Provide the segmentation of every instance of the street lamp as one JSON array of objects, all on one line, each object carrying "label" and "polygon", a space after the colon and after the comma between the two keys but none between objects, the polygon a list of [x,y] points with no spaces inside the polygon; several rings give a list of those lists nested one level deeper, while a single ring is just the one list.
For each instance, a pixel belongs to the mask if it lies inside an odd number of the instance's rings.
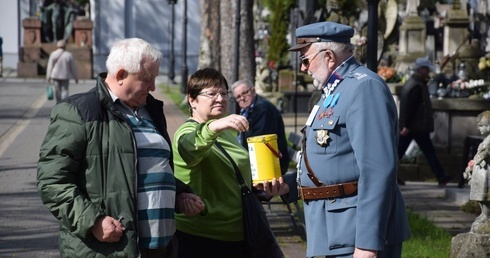
[{"label": "street lamp", "polygon": [[169,2],[167,3],[171,5],[171,36],[170,34],[171,41],[170,39],[171,45],[170,54],[168,72],[168,77],[171,82],[174,83],[175,73],[174,65],[175,61],[174,52],[174,35],[175,15],[175,5],[177,2],[177,0],[166,0]]}]

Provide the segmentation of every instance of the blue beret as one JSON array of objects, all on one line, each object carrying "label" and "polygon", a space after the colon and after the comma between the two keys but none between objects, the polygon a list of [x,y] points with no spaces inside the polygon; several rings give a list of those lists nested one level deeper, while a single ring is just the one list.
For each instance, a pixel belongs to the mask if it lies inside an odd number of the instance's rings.
[{"label": "blue beret", "polygon": [[350,43],[350,40],[354,34],[354,29],[350,26],[332,22],[320,22],[316,23],[310,24],[297,28],[296,31],[297,44],[289,49],[289,51],[297,51],[304,47],[316,42],[331,42]]}]

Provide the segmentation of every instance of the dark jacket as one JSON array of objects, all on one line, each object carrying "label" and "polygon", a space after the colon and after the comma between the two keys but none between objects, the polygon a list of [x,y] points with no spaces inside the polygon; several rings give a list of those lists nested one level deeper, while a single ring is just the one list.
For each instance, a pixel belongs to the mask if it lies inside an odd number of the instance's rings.
[{"label": "dark jacket", "polygon": [[256,95],[253,106],[250,110],[247,118],[249,123],[249,130],[241,134],[242,139],[241,140],[243,147],[248,150],[247,138],[249,137],[268,134],[277,134],[277,140],[278,148],[282,155],[280,162],[281,170],[283,174],[287,171],[290,160],[288,153],[288,148],[285,133],[285,128],[281,113],[272,103],[260,95]]},{"label": "dark jacket", "polygon": [[429,93],[426,81],[413,74],[412,77],[405,83],[400,94],[400,105],[399,126],[400,130],[404,127],[408,128],[412,133],[431,133],[434,129],[434,123],[433,112]]},{"label": "dark jacket", "polygon": [[[106,74],[98,74],[96,87],[85,93],[74,95],[54,106],[48,131],[41,148],[38,166],[37,183],[42,201],[60,222],[60,248],[62,257],[138,257],[139,253],[137,242],[137,163],[136,146],[133,132],[122,114],[116,110],[114,103],[104,83]],[[126,230],[118,243],[101,243],[90,233],[97,218],[106,215],[116,217],[123,216],[122,223]],[[147,108],[157,129],[170,144],[170,139],[166,129],[166,121],[163,111],[163,103],[149,95],[147,99]],[[183,183],[177,180],[177,193],[188,190]],[[173,168],[171,155],[170,161]]]}]

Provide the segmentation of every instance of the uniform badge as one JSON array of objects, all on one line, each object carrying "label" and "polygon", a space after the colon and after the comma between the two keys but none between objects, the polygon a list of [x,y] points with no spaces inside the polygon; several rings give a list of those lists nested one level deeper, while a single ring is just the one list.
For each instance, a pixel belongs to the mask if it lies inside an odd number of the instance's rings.
[{"label": "uniform badge", "polygon": [[317,130],[316,133],[316,138],[317,142],[320,146],[325,147],[328,145],[328,138],[329,140],[328,130]]}]

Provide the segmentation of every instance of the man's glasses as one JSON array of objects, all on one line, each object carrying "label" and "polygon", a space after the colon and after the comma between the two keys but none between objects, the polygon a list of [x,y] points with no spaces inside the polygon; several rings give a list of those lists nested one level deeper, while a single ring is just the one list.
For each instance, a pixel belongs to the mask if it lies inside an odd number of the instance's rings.
[{"label": "man's glasses", "polygon": [[220,96],[224,99],[228,99],[230,96],[230,92],[228,91],[212,92],[204,91],[197,94],[203,96],[204,96],[210,99],[214,100],[218,98],[218,96]]},{"label": "man's glasses", "polygon": [[[323,49],[313,54],[311,54],[308,56],[301,55],[300,58],[302,63],[305,67],[309,67],[310,62],[313,61],[313,60],[318,54],[327,50],[328,49]],[[312,57],[310,59],[310,56],[314,56]]]},{"label": "man's glasses", "polygon": [[252,88],[249,88],[249,89],[240,94],[235,97],[237,99],[241,99],[243,97],[250,95]]}]

